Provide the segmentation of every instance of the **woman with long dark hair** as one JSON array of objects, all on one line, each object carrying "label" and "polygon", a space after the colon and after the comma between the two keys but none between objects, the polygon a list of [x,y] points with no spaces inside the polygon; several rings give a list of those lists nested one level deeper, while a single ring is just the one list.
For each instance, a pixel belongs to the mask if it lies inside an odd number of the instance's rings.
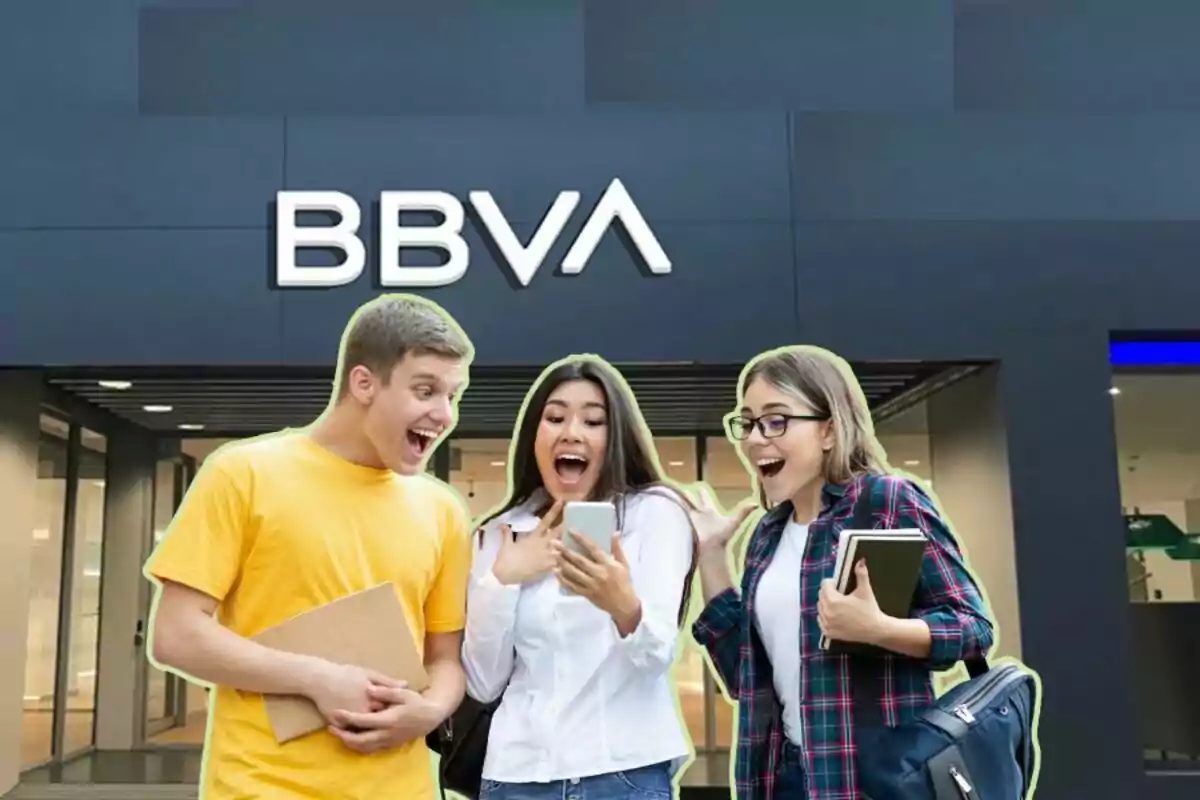
[{"label": "woman with long dark hair", "polygon": [[[674,772],[691,751],[677,712],[670,670],[675,658],[679,624],[694,566],[693,531],[686,497],[666,485],[650,437],[633,396],[618,372],[598,357],[571,357],[548,368],[530,390],[509,452],[510,496],[480,527],[470,583],[463,659],[469,696],[485,704],[503,697],[491,721],[480,796],[489,800],[563,798],[569,785],[583,797],[610,800],[672,797]],[[579,536],[582,555],[565,548],[559,519],[563,504],[572,501],[613,501],[619,515],[610,555]]]}]

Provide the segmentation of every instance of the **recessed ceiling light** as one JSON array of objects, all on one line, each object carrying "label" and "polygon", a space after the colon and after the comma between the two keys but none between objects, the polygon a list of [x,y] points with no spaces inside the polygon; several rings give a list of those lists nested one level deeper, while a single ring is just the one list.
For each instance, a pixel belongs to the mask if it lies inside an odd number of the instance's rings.
[{"label": "recessed ceiling light", "polygon": [[669,466],[676,467],[681,467],[685,465],[685,462],[676,460],[676,461],[668,461]]},{"label": "recessed ceiling light", "polygon": [[124,390],[129,389],[132,385],[132,383],[128,381],[114,380],[98,380],[98,385],[103,388],[115,390]]},{"label": "recessed ceiling light", "polygon": [[205,426],[203,424],[187,423],[180,423],[178,426],[179,429],[184,430],[196,431],[203,430]]},{"label": "recessed ceiling light", "polygon": [[501,460],[502,461],[491,461],[490,464],[493,467],[504,467],[506,462]]},{"label": "recessed ceiling light", "polygon": [[911,459],[903,462],[905,466],[918,466],[921,462],[918,460],[911,460]]},{"label": "recessed ceiling light", "polygon": [[1115,396],[1121,394],[1120,388],[1116,386],[1111,386],[1108,391],[1110,395]]},{"label": "recessed ceiling light", "polygon": [[150,413],[170,413],[174,408],[170,405],[162,405],[151,404],[142,406],[144,411]]}]

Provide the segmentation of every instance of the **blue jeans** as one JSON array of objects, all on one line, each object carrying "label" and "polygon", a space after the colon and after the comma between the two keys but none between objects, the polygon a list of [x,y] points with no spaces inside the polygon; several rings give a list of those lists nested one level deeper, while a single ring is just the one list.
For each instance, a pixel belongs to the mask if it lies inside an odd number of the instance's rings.
[{"label": "blue jeans", "polygon": [[641,768],[575,779],[540,783],[503,783],[485,779],[482,784],[480,800],[670,800],[673,796],[672,776],[669,763],[665,762]]},{"label": "blue jeans", "polygon": [[777,772],[777,779],[775,796],[784,800],[801,799],[807,797],[807,783],[799,748],[789,741],[784,741],[782,761]]}]

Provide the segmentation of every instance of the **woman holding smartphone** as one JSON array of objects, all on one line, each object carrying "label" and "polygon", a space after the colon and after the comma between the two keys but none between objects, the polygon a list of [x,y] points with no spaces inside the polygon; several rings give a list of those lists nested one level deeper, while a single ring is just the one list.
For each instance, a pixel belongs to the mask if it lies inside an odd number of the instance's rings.
[{"label": "woman holding smartphone", "polygon": [[[706,649],[729,697],[738,703],[734,783],[738,800],[858,800],[867,796],[857,773],[856,752],[870,748],[872,735],[882,730],[854,724],[851,657],[821,651],[821,637],[876,646],[870,694],[886,727],[906,723],[934,702],[932,672],[952,668],[959,660],[985,656],[993,641],[993,629],[980,591],[949,528],[926,492],[913,481],[890,472],[875,436],[866,402],[846,362],[820,349],[794,347],[763,354],[744,369],[739,388],[740,407],[728,419],[728,432],[755,476],[766,513],[757,524],[745,547],[743,576],[737,589],[730,573],[727,545],[753,507],[748,503],[729,516],[717,511],[709,498],[693,516],[701,542],[699,564],[706,606],[693,625],[694,638]],[[869,569],[857,563],[857,589],[847,596],[837,592],[832,579],[839,532],[849,521],[859,499],[869,504],[875,528],[919,528],[927,538],[926,557],[909,617],[896,619],[882,613],[871,591]]]},{"label": "woman holding smartphone", "polygon": [[[489,800],[563,798],[570,787],[589,800],[635,800],[672,797],[674,771],[691,751],[676,710],[670,670],[675,657],[680,618],[695,562],[689,500],[666,486],[637,403],[616,370],[597,358],[578,356],[549,367],[530,390],[510,450],[510,496],[500,509],[485,520],[479,532],[470,583],[463,657],[469,697],[486,704],[503,697],[491,721],[480,796]],[[577,553],[564,546],[560,520],[564,504],[574,501],[606,501],[615,505],[617,524],[609,554],[583,536],[575,538]]]}]

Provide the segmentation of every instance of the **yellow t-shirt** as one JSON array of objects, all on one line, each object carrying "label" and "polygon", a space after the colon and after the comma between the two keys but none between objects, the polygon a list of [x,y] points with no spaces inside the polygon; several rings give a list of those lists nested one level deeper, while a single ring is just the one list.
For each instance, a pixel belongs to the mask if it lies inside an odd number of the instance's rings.
[{"label": "yellow t-shirt", "polygon": [[[471,560],[469,519],[459,499],[443,484],[427,476],[403,477],[389,471],[355,465],[318,446],[303,432],[287,431],[225,447],[209,458],[195,478],[167,534],[146,566],[147,576],[181,583],[219,599],[218,617],[229,629],[248,637],[297,614],[383,582],[394,583],[420,650],[426,633],[456,632],[464,628],[467,578]],[[261,696],[220,687],[213,692],[201,795],[204,800],[294,799],[361,800],[432,798],[434,793],[429,752],[421,739],[380,754],[359,755],[324,730],[281,745],[274,740]]]}]

